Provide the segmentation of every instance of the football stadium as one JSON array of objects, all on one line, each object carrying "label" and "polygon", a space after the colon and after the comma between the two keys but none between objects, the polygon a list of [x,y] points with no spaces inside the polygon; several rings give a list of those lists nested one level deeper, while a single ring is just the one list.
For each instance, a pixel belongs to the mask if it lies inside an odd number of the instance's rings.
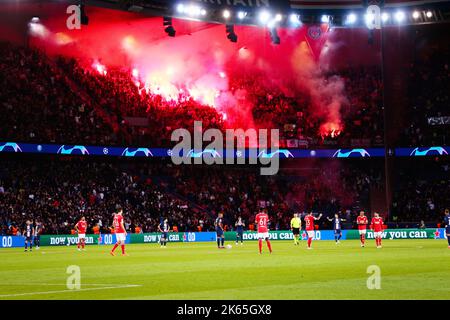
[{"label": "football stadium", "polygon": [[[180,301],[363,300],[450,300],[450,1],[381,0],[3,0],[0,7],[0,300],[161,300]],[[271,314],[271,304],[237,305],[227,311],[234,315]],[[208,317],[211,309],[204,313],[181,304],[177,314]]]}]

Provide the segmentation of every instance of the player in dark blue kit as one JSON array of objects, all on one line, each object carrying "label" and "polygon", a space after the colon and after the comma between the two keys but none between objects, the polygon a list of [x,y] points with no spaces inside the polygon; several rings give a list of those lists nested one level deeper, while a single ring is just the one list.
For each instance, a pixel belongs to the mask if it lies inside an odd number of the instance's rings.
[{"label": "player in dark blue kit", "polygon": [[36,221],[36,223],[34,233],[34,243],[36,247],[36,250],[39,250],[40,244],[40,236],[42,232],[43,227],[41,222]]},{"label": "player in dark blue kit", "polygon": [[236,244],[237,246],[239,239],[241,242],[241,246],[243,243],[243,233],[245,225],[245,224],[240,216],[239,215],[237,222],[235,223],[236,231]]},{"label": "player in dark blue kit", "polygon": [[27,247],[29,243],[30,251],[31,253],[32,249],[32,242],[34,234],[34,230],[33,226],[29,220],[27,220],[26,223],[26,225],[23,232],[23,236],[25,237],[25,250],[23,251],[27,252]]},{"label": "player in dark blue kit", "polygon": [[339,214],[335,214],[335,217],[331,219],[327,217],[327,219],[331,222],[333,222],[333,226],[335,239],[336,244],[339,244],[342,236],[342,222],[347,220],[339,218]]},{"label": "player in dark blue kit", "polygon": [[160,243],[161,247],[166,247],[166,245],[168,241],[168,233],[170,228],[168,223],[168,219],[164,219],[158,226],[159,231],[163,234],[161,236]]},{"label": "player in dark blue kit", "polygon": [[445,221],[445,232],[447,239],[448,243],[448,247],[450,250],[450,210],[448,209],[446,209],[445,212],[444,223]]},{"label": "player in dark blue kit", "polygon": [[224,238],[223,219],[223,213],[219,213],[217,219],[216,217],[215,223],[216,233],[217,245],[219,249],[223,249],[224,247]]}]

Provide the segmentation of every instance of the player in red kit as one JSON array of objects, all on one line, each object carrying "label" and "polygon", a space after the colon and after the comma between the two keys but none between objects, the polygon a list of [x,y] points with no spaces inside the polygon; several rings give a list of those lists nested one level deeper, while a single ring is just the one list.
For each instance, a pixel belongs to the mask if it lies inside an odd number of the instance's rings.
[{"label": "player in red kit", "polygon": [[314,217],[312,212],[311,212],[304,218],[305,222],[305,228],[307,232],[308,237],[307,244],[307,249],[311,249],[311,244],[315,234],[314,229],[314,222],[315,220],[319,220],[321,218],[322,214],[319,215],[319,217]]},{"label": "player in red kit", "polygon": [[377,248],[381,248],[381,241],[383,229],[383,221],[379,214],[375,212],[371,222],[371,228],[374,232],[374,236],[376,241],[376,244]]},{"label": "player in red kit", "polygon": [[85,240],[87,227],[87,223],[84,216],[83,215],[80,220],[75,226],[75,230],[77,231],[78,237],[78,242],[77,247],[79,252],[80,250],[80,245],[82,249],[85,250]]},{"label": "player in red kit", "polygon": [[115,231],[116,239],[117,241],[112,250],[110,254],[114,256],[114,252],[116,248],[120,245],[122,250],[122,255],[126,255],[125,252],[125,242],[127,234],[124,226],[123,215],[122,217],[123,212],[122,208],[118,206],[117,211],[118,212],[114,215],[113,226]]},{"label": "player in red kit", "polygon": [[357,222],[359,233],[361,243],[361,247],[365,247],[365,240],[366,230],[368,222],[368,218],[365,215],[364,211],[362,210],[361,209],[360,214],[357,218]]},{"label": "player in red kit", "polygon": [[257,225],[259,252],[261,255],[262,251],[262,239],[265,239],[266,242],[270,253],[272,253],[271,242],[270,244],[268,229],[268,224],[269,218],[267,213],[267,209],[264,209],[263,211],[257,214],[255,218],[255,222]]}]

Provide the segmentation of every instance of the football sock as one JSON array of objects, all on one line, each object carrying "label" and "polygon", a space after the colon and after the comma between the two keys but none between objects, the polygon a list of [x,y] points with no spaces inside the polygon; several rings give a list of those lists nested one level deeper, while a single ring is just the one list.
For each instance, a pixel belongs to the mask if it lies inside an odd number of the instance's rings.
[{"label": "football sock", "polygon": [[223,248],[224,244],[224,238],[221,238],[221,245]]},{"label": "football sock", "polygon": [[338,242],[341,238],[341,235],[338,236]]},{"label": "football sock", "polygon": [[217,246],[220,247],[220,238],[217,238]]},{"label": "football sock", "polygon": [[312,238],[308,238],[307,244],[308,242],[308,247],[311,247]]},{"label": "football sock", "polygon": [[260,254],[262,251],[262,239],[259,239],[258,241],[259,249]]},{"label": "football sock", "polygon": [[125,245],[122,244],[121,247],[122,250],[122,254],[125,254]]},{"label": "football sock", "polygon": [[449,246],[450,246],[450,236],[447,236],[447,238]]},{"label": "football sock", "polygon": [[268,248],[269,248],[270,254],[272,251],[271,244],[269,240],[266,240]]},{"label": "football sock", "polygon": [[113,248],[111,252],[114,252],[115,250],[118,246],[118,244],[116,243]]}]

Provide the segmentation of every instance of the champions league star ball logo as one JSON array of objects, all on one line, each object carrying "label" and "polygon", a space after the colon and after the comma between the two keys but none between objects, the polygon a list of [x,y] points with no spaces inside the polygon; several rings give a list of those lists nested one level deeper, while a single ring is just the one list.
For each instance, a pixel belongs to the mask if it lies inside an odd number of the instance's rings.
[{"label": "champions league star ball logo", "polygon": [[275,151],[268,154],[266,150],[262,150],[258,155],[258,157],[267,158],[272,158],[276,155],[279,154],[283,154],[285,158],[294,157],[290,151],[285,149],[280,149]]},{"label": "champions league star ball logo", "polygon": [[151,151],[147,148],[137,148],[133,151],[131,151],[129,150],[134,148],[127,148],[122,152],[122,156],[131,157],[142,156],[149,157],[153,157],[153,155]]},{"label": "champions league star ball logo", "polygon": [[85,146],[77,145],[71,147],[63,145],[58,149],[57,154],[76,154],[89,155],[89,153],[86,147]]},{"label": "champions league star ball logo", "polygon": [[419,156],[436,155],[436,153],[439,155],[448,155],[448,153],[443,147],[435,146],[436,147],[425,148],[427,149],[420,148],[416,148],[411,152],[410,156]]},{"label": "champions league star ball logo", "polygon": [[200,158],[205,154],[209,154],[211,157],[216,158],[216,157],[219,158],[221,157],[219,153],[216,150],[212,149],[204,149],[203,151],[199,152],[195,152],[194,149],[192,149],[188,152],[187,157],[196,158]]},{"label": "champions league star ball logo", "polygon": [[342,151],[342,149],[338,149],[333,155],[333,157],[338,158],[360,157],[370,157],[370,155],[367,150],[363,149],[353,149],[347,152]]},{"label": "champions league star ball logo", "polygon": [[21,148],[19,147],[17,143],[9,142],[7,142],[0,146],[0,152],[10,152],[12,151],[17,153],[18,152],[22,152]]}]

